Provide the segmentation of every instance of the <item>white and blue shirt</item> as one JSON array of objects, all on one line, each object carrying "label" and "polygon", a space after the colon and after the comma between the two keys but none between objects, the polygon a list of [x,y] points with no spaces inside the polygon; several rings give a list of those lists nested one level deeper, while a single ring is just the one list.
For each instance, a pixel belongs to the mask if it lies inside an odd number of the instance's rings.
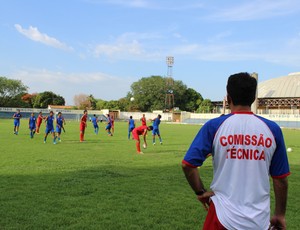
[{"label": "white and blue shirt", "polygon": [[258,116],[250,112],[233,113],[216,118],[209,121],[202,127],[191,145],[184,158],[183,162],[191,167],[196,167],[201,166],[207,157],[211,154],[213,159],[213,165],[214,171],[213,180],[210,187],[215,194],[211,199],[214,203],[219,221],[226,229],[268,229],[270,216],[270,188],[269,175],[276,178],[285,177],[290,174],[284,139],[280,127],[274,122]]}]

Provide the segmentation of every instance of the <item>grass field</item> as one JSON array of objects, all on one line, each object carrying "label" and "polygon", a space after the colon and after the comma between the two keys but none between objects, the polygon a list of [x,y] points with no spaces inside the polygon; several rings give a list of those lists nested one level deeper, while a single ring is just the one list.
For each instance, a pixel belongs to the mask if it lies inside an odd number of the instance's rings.
[{"label": "grass field", "polygon": [[[27,126],[27,120],[23,119],[21,123],[19,136],[13,135],[13,120],[0,120],[0,229],[173,229],[201,229],[204,218],[206,214],[203,210],[186,181],[181,170],[181,161],[184,155],[200,126],[194,125],[183,125],[161,124],[160,130],[163,138],[163,145],[151,146],[151,135],[148,136],[149,147],[144,151],[144,155],[136,154],[134,141],[127,139],[127,122],[116,122],[115,136],[109,137],[104,133],[104,124],[100,124],[100,131],[98,135],[94,135],[91,123],[86,129],[86,142],[79,143],[79,122],[67,122],[66,133],[62,133],[62,142],[54,146],[49,136],[47,143],[43,144],[43,134],[37,135],[31,140]],[[294,150],[288,155],[292,174],[289,178],[289,195],[287,215],[288,229],[300,229],[300,201],[299,197],[300,179],[300,130],[283,130],[287,146]],[[212,179],[212,160],[208,159],[200,170],[205,179],[206,188]]]}]

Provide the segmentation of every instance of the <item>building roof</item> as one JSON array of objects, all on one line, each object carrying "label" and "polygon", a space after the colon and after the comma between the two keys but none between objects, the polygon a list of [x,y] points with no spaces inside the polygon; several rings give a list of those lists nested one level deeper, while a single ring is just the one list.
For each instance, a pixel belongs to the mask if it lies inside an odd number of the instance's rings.
[{"label": "building roof", "polygon": [[289,75],[269,80],[262,82],[258,84],[258,98],[300,98],[300,72],[296,72],[298,73],[290,73]]}]

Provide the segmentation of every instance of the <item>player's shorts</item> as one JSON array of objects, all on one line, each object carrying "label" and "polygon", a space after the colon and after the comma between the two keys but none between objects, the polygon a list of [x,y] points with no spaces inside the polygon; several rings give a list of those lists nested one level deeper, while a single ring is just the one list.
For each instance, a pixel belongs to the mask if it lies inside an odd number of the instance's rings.
[{"label": "player's shorts", "polygon": [[160,135],[159,129],[157,128],[156,128],[152,130],[152,134],[155,135]]},{"label": "player's shorts", "polygon": [[106,130],[110,130],[111,128],[111,124],[108,124],[105,129]]},{"label": "player's shorts", "polygon": [[35,130],[36,128],[35,124],[34,126],[29,126],[30,131],[31,130]]},{"label": "player's shorts", "polygon": [[85,124],[80,123],[80,131],[85,131],[86,126],[85,125]]},{"label": "player's shorts", "polygon": [[97,125],[99,124],[93,124],[93,125],[95,129],[100,127]]},{"label": "player's shorts", "polygon": [[42,120],[41,120],[37,122],[37,127],[40,127],[42,122]]},{"label": "player's shorts", "polygon": [[20,125],[20,121],[14,121],[14,126],[15,126],[19,127]]},{"label": "player's shorts", "polygon": [[140,141],[139,136],[136,130],[133,130],[132,133],[133,139],[138,140],[136,141]]},{"label": "player's shorts", "polygon": [[129,127],[128,130],[130,132],[132,132],[135,127]]},{"label": "player's shorts", "polygon": [[62,129],[62,128],[57,126],[56,128],[56,132],[60,134]]},{"label": "player's shorts", "polygon": [[53,133],[54,133],[54,128],[52,127],[46,127],[45,132],[46,134]]},{"label": "player's shorts", "polygon": [[212,230],[210,229],[219,230],[226,230],[226,228],[220,223],[216,213],[215,207],[213,202],[211,201],[210,203],[208,212],[203,226],[203,230]]}]

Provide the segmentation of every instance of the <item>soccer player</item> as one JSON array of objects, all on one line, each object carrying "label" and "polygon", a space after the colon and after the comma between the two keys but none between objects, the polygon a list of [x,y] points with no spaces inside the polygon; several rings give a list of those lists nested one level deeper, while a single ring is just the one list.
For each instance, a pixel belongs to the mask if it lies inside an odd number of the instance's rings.
[{"label": "soccer player", "polygon": [[84,109],[83,114],[80,120],[80,142],[84,142],[84,138],[85,130],[87,126],[87,119],[88,113],[86,109],[85,111]]},{"label": "soccer player", "polygon": [[46,127],[44,139],[44,143],[46,143],[47,137],[49,133],[52,133],[53,139],[53,144],[56,144],[56,138],[55,134],[54,125],[53,126],[54,120],[55,120],[53,111],[50,111],[49,116],[48,115],[45,119]]},{"label": "soccer player", "polygon": [[141,119],[140,117],[140,121],[143,123],[140,125],[144,126],[147,126],[146,122],[146,118],[144,113]]},{"label": "soccer player", "polygon": [[160,135],[159,126],[159,125],[161,121],[161,115],[159,114],[156,119],[151,120],[153,123],[152,138],[152,142],[154,146],[156,142],[155,141],[155,137],[157,134],[158,138],[159,136],[160,144],[162,144],[162,139]]},{"label": "soccer player", "polygon": [[133,137],[136,141],[136,149],[138,154],[143,154],[143,152],[141,152],[140,144],[140,140],[139,136],[142,135],[143,137],[144,144],[143,144],[145,149],[147,147],[147,143],[146,139],[147,131],[153,130],[153,126],[141,126],[134,128],[132,132]]},{"label": "soccer player", "polygon": [[16,114],[15,112],[13,116],[14,122],[14,134],[18,135],[20,123],[20,118],[21,120],[22,116],[19,109],[18,108]]},{"label": "soccer player", "polygon": [[111,133],[114,134],[114,116],[111,116]]},{"label": "soccer player", "polygon": [[[227,84],[227,100],[232,113],[208,121],[199,131],[182,161],[183,170],[187,180],[201,203],[208,212],[203,226],[203,230],[218,229],[258,229],[262,230],[273,229],[286,229],[285,214],[286,210],[288,186],[287,177],[290,173],[288,160],[282,131],[278,125],[274,122],[251,113],[251,105],[255,100],[257,80],[247,73],[239,73],[229,76]],[[206,190],[197,168],[202,165],[210,153],[212,154],[213,168],[213,179],[210,187],[211,191]],[[275,199],[275,210],[270,224],[270,176],[272,177]]]},{"label": "soccer player", "polygon": [[94,114],[91,120],[92,124],[93,122],[94,130],[95,134],[98,134],[99,128],[98,123],[99,121],[97,116],[95,115],[97,114]]},{"label": "soccer player", "polygon": [[111,119],[109,114],[107,114],[107,125],[105,129],[107,132],[108,136],[113,136],[113,133],[112,135],[111,130],[112,124]]},{"label": "soccer player", "polygon": [[31,140],[33,138],[36,131],[36,118],[34,114],[35,113],[31,113],[31,115],[29,119],[29,126],[30,132],[30,136]]},{"label": "soccer player", "polygon": [[38,117],[37,116],[36,127],[36,133],[39,134],[39,132],[42,121],[44,118],[41,111],[40,110]]},{"label": "soccer player", "polygon": [[59,142],[61,142],[61,133],[62,129],[64,130],[65,121],[63,117],[61,112],[58,112],[56,120],[56,137]]},{"label": "soccer player", "polygon": [[130,118],[128,121],[128,139],[130,139],[130,134],[135,127],[135,122],[133,118],[132,117],[131,115]]}]

